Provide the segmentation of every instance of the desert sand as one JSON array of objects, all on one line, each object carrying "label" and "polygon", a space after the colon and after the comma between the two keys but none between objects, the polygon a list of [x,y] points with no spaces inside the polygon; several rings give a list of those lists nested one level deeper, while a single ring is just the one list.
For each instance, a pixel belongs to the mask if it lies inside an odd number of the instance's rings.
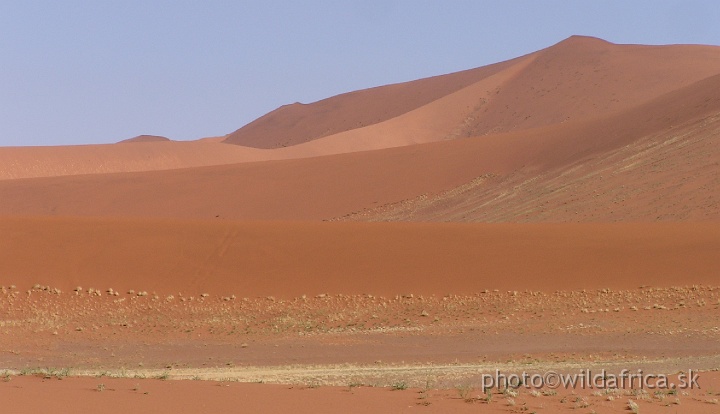
[{"label": "desert sand", "polygon": [[[548,48],[509,61],[451,74],[347,93],[312,103],[286,105],[226,135],[182,142],[148,134],[105,145],[0,148],[0,394],[10,413],[152,410],[156,412],[391,412],[424,410],[430,412],[629,412],[636,403],[641,412],[717,413],[720,365],[720,174],[720,47],[689,45],[616,45],[597,38],[574,36]],[[670,375],[689,369],[699,370],[702,389],[675,390],[564,388],[483,390],[478,376],[495,370],[572,373],[584,369],[618,371],[623,368]]]},{"label": "desert sand", "polygon": [[181,292],[191,295],[206,293],[229,296],[288,298],[325,293],[391,295],[400,294],[472,294],[486,289],[546,291],[592,289],[633,289],[643,285],[669,287],[681,280],[683,285],[707,285],[716,282],[720,259],[720,227],[699,223],[576,224],[345,223],[204,221],[200,220],[9,218],[0,223],[3,238],[0,243],[0,284],[48,285],[66,292],[80,285],[86,288],[155,291],[161,296]]}]

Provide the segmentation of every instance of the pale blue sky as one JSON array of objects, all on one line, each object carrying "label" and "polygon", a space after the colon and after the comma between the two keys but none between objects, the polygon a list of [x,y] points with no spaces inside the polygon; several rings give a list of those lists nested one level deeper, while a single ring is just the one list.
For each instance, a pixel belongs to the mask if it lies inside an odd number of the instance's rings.
[{"label": "pale blue sky", "polygon": [[512,58],[552,45],[573,34],[596,36],[615,43],[667,44],[672,43],[720,44],[720,1],[580,1],[387,1],[240,1],[66,0],[60,1],[0,0],[0,145],[51,145],[113,142],[141,134],[154,134],[182,140],[229,133],[278,106],[297,101],[307,103],[353,90],[468,69]]}]

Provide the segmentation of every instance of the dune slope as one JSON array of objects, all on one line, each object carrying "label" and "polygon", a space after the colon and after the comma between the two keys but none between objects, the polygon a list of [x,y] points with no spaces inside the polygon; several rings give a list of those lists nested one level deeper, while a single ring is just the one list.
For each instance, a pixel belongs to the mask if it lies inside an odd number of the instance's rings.
[{"label": "dune slope", "polygon": [[[521,72],[504,82],[492,85],[488,94],[475,92],[475,103],[464,105],[452,127],[454,136],[471,136],[506,132],[600,116],[634,107],[659,96],[720,72],[720,48],[709,46],[664,46],[618,45],[590,37],[574,36],[555,45],[522,58],[463,72],[396,85],[392,85],[341,95],[307,105],[295,104],[283,107],[260,118],[228,136],[226,142],[260,148],[275,148],[295,145],[347,131],[358,131],[381,122],[394,124],[395,118],[467,88],[473,84],[508,71],[522,61],[531,62]],[[391,136],[373,131],[376,140]],[[436,139],[447,137],[447,131],[436,132]]]},{"label": "dune slope", "polygon": [[433,101],[493,75],[514,64],[514,60],[470,70],[403,83],[352,92],[325,99],[311,104],[303,104],[297,103],[284,106],[273,111],[228,135],[225,142],[244,146],[259,148],[277,148],[294,145],[342,132],[382,122],[418,108]]},{"label": "dune slope", "polygon": [[[529,209],[537,209],[538,194],[554,192],[554,215],[534,215],[536,220],[567,221],[586,221],[601,217],[623,220],[655,219],[657,207],[668,217],[681,208],[686,211],[676,219],[718,219],[717,203],[707,206],[707,197],[716,197],[720,189],[714,164],[718,160],[716,124],[713,119],[720,110],[720,98],[712,93],[719,85],[720,77],[711,77],[628,110],[599,118],[534,128],[523,131],[337,155],[162,171],[6,180],[0,182],[0,215],[75,215],[253,219],[310,220],[330,219],[416,198],[424,194],[439,194],[482,177],[493,177],[493,186],[479,186],[472,192],[478,201],[452,210],[449,215],[437,214],[437,204],[425,219],[523,221]],[[616,180],[603,180],[605,186],[622,185],[651,189],[672,179],[680,182],[704,176],[704,198],[687,199],[685,191],[672,193],[654,192],[628,203],[620,216],[594,215],[617,202],[615,198],[599,198],[587,193],[588,176],[598,177],[618,171]],[[566,192],[564,179],[574,180],[585,188],[582,193]],[[649,144],[668,153],[663,155],[642,149]],[[516,191],[528,182],[538,186],[525,192]],[[703,215],[687,214],[704,206],[710,207]],[[582,216],[575,215],[575,206],[585,204]],[[512,209],[505,203],[508,193],[512,198]],[[652,161],[660,155],[665,163]],[[629,168],[649,164],[645,169]],[[128,147],[163,143],[137,144]]]},{"label": "dune slope", "polygon": [[[381,149],[476,136],[492,137],[501,133],[531,131],[535,128],[562,126],[568,123],[603,119],[633,110],[670,93],[678,93],[697,82],[720,73],[720,48],[708,46],[659,46],[617,45],[593,38],[574,36],[549,48],[509,61],[461,72],[344,94],[308,105],[291,105],[270,113],[224,138],[194,142],[155,142],[159,137],[142,136],[132,139],[133,145],[91,145],[66,147],[0,148],[0,180],[36,177],[150,171],[311,157]],[[681,122],[693,107],[679,107],[678,115],[664,113],[666,117],[676,116]],[[713,99],[713,89],[706,89],[704,98]],[[635,112],[640,123],[645,123],[645,115]]]},{"label": "dune slope", "polygon": [[258,159],[257,150],[228,145],[210,140],[203,140],[186,142],[154,140],[141,140],[114,144],[66,146],[16,147],[0,147],[0,181],[39,177],[49,177],[143,171],[168,170],[201,166],[229,164]]},{"label": "dune slope", "polygon": [[[535,150],[535,157],[511,174],[486,176],[429,198],[425,196],[352,214],[344,218],[358,220],[385,221],[409,220],[414,221],[592,221],[603,222],[626,221],[649,221],[720,220],[720,176],[716,168],[720,160],[720,96],[707,92],[720,89],[720,74],[663,96],[636,108],[600,120],[565,124],[563,128],[549,127],[502,135],[505,143],[512,140],[527,141],[527,145],[518,144],[515,149]],[[560,157],[574,146],[576,159],[568,164],[547,162]],[[542,141],[554,141],[553,145],[537,146]],[[594,153],[582,153],[593,148]]]},{"label": "dune slope", "polygon": [[634,288],[640,285],[707,284],[715,282],[720,262],[720,227],[701,224],[633,224],[611,225],[575,224],[512,224],[323,223],[241,222],[120,219],[70,219],[26,218],[0,220],[0,285],[16,284],[21,290],[39,284],[68,290],[78,286],[120,290],[134,289],[165,294],[181,292],[191,295],[206,293],[252,297],[268,295],[287,297],[324,293],[421,294],[472,293],[487,289],[547,291],[588,288]]},{"label": "dune slope", "polygon": [[495,96],[464,132],[466,136],[471,136],[519,130],[577,120],[599,117],[627,110],[711,76],[720,74],[720,48],[713,46],[676,45],[656,46],[634,45],[617,45],[595,38],[575,36],[537,53],[536,57],[521,74],[498,90]]}]

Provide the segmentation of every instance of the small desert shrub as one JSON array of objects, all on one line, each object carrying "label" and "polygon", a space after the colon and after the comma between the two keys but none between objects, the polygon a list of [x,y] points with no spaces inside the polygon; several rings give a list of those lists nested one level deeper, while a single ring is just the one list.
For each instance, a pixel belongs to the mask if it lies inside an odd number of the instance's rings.
[{"label": "small desert shrub", "polygon": [[404,381],[398,381],[392,384],[391,385],[391,389],[394,390],[404,390],[408,388],[407,383]]},{"label": "small desert shrub", "polygon": [[468,397],[473,388],[468,384],[462,384],[464,385],[459,385],[455,387],[461,399],[466,400],[470,399]]},{"label": "small desert shrub", "polygon": [[306,387],[312,389],[319,388],[321,384],[319,380],[317,379],[311,379],[306,383]]},{"label": "small desert shrub", "polygon": [[581,397],[578,397],[575,402],[575,408],[587,408],[589,405],[588,401]]}]

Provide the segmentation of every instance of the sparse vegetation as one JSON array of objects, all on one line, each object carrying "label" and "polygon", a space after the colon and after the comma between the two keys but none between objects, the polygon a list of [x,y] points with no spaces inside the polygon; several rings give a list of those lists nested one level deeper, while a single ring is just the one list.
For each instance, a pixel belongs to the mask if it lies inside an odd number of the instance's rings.
[{"label": "sparse vegetation", "polygon": [[397,381],[391,384],[391,390],[406,390],[408,387],[407,383],[404,381]]},{"label": "sparse vegetation", "polygon": [[[0,311],[6,314],[0,322],[0,330],[6,333],[37,334],[41,339],[53,333],[100,339],[99,343],[116,334],[153,343],[166,337],[186,339],[200,337],[197,343],[212,346],[219,343],[232,343],[232,351],[248,356],[268,351],[268,344],[280,344],[280,348],[271,352],[293,352],[308,343],[319,343],[328,337],[352,340],[360,335],[404,334],[423,335],[427,332],[472,335],[521,335],[527,332],[552,332],[557,335],[631,335],[649,328],[653,335],[675,338],[720,338],[717,320],[704,312],[717,310],[705,304],[714,304],[720,296],[720,289],[707,287],[647,288],[637,291],[560,291],[552,293],[525,291],[486,291],[473,295],[424,296],[407,294],[390,297],[366,295],[307,295],[303,298],[231,298],[227,296],[184,296],[176,293],[170,301],[164,292],[158,300],[134,294],[118,299],[115,291],[81,290],[82,294],[54,293],[54,289],[41,286],[30,296],[0,303]],[[519,391],[508,386],[473,395],[470,363],[459,359],[436,372],[430,363],[427,371],[418,370],[415,362],[406,373],[393,361],[386,362],[379,360],[371,366],[381,374],[356,374],[348,364],[346,373],[322,378],[322,384],[347,386],[351,390],[362,383],[397,390],[417,387],[419,404],[431,401],[429,390],[436,383],[443,389],[437,395],[456,395],[464,401],[492,403],[494,393],[502,393],[500,403],[516,404],[514,411],[528,411],[529,398],[558,395],[554,389]],[[209,354],[207,371],[184,371],[184,361],[142,360],[128,363],[128,353],[102,345],[98,353],[119,361],[118,365],[137,366],[130,372],[121,367],[77,375],[168,379],[177,378],[237,381],[245,374],[234,369],[236,362],[227,353]],[[567,408],[586,408],[630,397],[635,401],[657,401],[666,406],[680,405],[679,391],[654,392],[609,390],[560,398]],[[597,355],[580,354],[540,356],[530,353],[496,362],[481,355],[477,363],[485,369],[493,364],[531,365],[533,370],[557,364],[584,362],[591,364],[620,361],[628,356],[620,353]],[[11,375],[34,375],[55,379],[72,375],[69,369],[25,367],[18,372],[5,372],[0,378],[10,382]],[[684,406],[698,402],[713,404],[717,397],[709,392],[705,398],[683,399]],[[73,312],[60,312],[57,303],[64,295],[72,300]],[[306,372],[299,383],[314,389],[320,381],[308,380]],[[19,343],[7,353],[17,359],[23,351]],[[534,404],[557,404],[558,399],[541,399]],[[277,381],[274,377],[266,376],[247,381]],[[690,320],[692,324],[679,327],[677,320]],[[649,311],[629,312],[633,305]],[[681,311],[680,316],[662,316]],[[393,374],[382,373],[385,368]],[[22,314],[13,309],[24,309]]]},{"label": "sparse vegetation", "polygon": [[466,384],[462,384],[455,387],[457,391],[460,398],[466,401],[471,400],[469,396],[473,389],[472,385]]}]

